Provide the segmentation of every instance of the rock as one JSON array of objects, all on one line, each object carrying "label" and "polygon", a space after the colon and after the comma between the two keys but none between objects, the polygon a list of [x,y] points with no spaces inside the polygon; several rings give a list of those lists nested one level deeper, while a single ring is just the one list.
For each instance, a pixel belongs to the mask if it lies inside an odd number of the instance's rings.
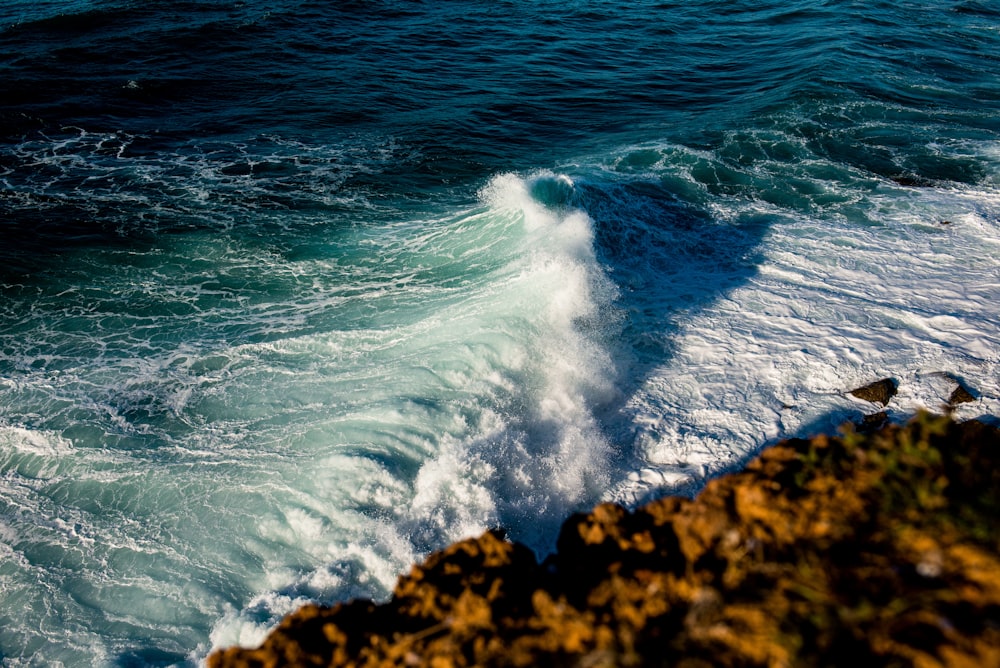
[{"label": "rock", "polygon": [[889,378],[885,378],[848,392],[853,396],[860,399],[885,406],[897,392],[898,384],[894,379]]},{"label": "rock", "polygon": [[969,389],[959,381],[956,381],[957,385],[949,397],[947,406],[954,407],[962,403],[968,403],[976,401],[976,398],[970,389]]},{"label": "rock", "polygon": [[632,511],[606,503],[564,522],[555,553],[540,566],[530,551],[492,531],[432,555],[400,580],[390,601],[380,606],[361,600],[325,609],[310,605],[285,619],[258,649],[228,649],[209,656],[210,668],[263,666],[640,666],[916,665],[923,666],[1000,665],[1000,431],[986,424],[920,415],[906,426],[888,425],[867,435],[846,426],[842,436],[789,440],[768,448],[743,471],[710,481],[696,499],[664,498]]}]

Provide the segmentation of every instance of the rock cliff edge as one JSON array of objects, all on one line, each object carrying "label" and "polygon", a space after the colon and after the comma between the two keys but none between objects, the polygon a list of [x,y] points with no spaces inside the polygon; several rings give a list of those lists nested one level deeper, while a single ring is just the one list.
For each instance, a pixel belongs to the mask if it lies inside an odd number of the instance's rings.
[{"label": "rock cliff edge", "polygon": [[1000,666],[1000,430],[980,422],[956,423],[947,418],[920,414],[905,426],[889,425],[867,435],[846,429],[841,436],[785,441],[767,449],[741,472],[710,481],[696,499],[664,498],[631,512],[609,503],[568,519],[562,527],[557,552],[540,565],[531,551],[493,531],[437,552],[400,579],[390,602],[353,601],[330,608],[307,606],[285,619],[258,649],[227,648],[210,656],[209,667],[556,665],[593,666],[818,666],[829,665]]}]

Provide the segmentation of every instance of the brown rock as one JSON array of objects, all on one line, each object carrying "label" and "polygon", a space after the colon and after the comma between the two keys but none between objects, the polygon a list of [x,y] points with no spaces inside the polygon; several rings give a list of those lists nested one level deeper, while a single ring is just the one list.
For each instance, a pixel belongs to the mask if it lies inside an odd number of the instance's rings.
[{"label": "brown rock", "polygon": [[867,435],[845,428],[844,436],[787,441],[762,452],[743,472],[712,480],[695,500],[664,498],[632,512],[608,503],[566,520],[555,553],[540,567],[530,551],[491,532],[436,553],[399,580],[392,600],[380,606],[362,600],[326,609],[309,605],[282,622],[258,649],[227,649],[210,656],[211,668],[243,666],[628,666],[651,665],[708,666],[868,665],[971,666],[1000,665],[1000,430],[978,422],[957,423],[924,415],[905,426],[888,426]]},{"label": "brown rock", "polygon": [[898,386],[897,382],[893,379],[889,378],[885,378],[848,392],[853,396],[866,401],[883,405],[887,405],[891,398],[896,395]]},{"label": "brown rock", "polygon": [[961,382],[959,382],[948,399],[948,405],[953,407],[963,403],[970,403],[976,401],[976,398],[969,389],[964,386]]}]

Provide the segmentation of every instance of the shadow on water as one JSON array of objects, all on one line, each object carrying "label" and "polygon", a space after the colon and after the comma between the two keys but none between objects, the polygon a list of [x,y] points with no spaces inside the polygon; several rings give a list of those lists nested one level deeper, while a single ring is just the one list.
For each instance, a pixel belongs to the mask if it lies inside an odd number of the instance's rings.
[{"label": "shadow on water", "polygon": [[[748,282],[758,272],[761,242],[779,216],[745,212],[724,221],[706,209],[671,192],[668,185],[647,180],[610,184],[582,182],[578,186],[578,202],[594,220],[596,252],[620,292],[615,306],[625,312],[621,337],[610,345],[617,360],[621,394],[627,398],[643,386],[653,372],[674,358],[678,334],[691,317],[734,289]],[[614,416],[622,407],[617,406],[602,415],[616,442],[628,441],[627,425],[616,425]]]},{"label": "shadow on water", "polygon": [[[644,463],[636,441],[639,428],[625,405],[662,368],[675,362],[682,328],[700,312],[710,308],[731,291],[753,280],[762,261],[761,247],[769,230],[805,209],[794,201],[770,214],[754,213],[753,208],[737,206],[721,218],[689,199],[672,192],[670,184],[644,180],[615,183],[579,182],[573,203],[588,212],[594,222],[598,254],[620,292],[616,306],[624,311],[624,326],[619,339],[610,345],[618,366],[620,396],[616,403],[595,409],[614,452],[609,473],[613,483],[623,481]],[[650,487],[631,504],[637,505],[665,495],[695,495],[709,479],[740,470],[762,450],[784,439],[813,437],[820,434],[837,435],[849,424],[861,431],[880,424],[880,418],[892,423],[906,423],[914,414],[895,411],[890,403],[884,414],[845,402],[843,407],[831,410],[790,431],[765,441],[752,451],[733,450],[733,458],[719,461],[678,483]],[[737,193],[737,197],[752,198],[752,187]],[[991,424],[998,422],[996,417],[987,415],[976,418]],[[964,182],[953,172],[947,173],[948,182]],[[962,377],[953,377],[963,387]]]},{"label": "shadow on water", "polygon": [[[594,221],[599,258],[611,269],[611,277],[621,291],[619,304],[629,313],[624,340],[636,342],[636,362],[641,366],[661,361],[671,353],[672,335],[691,314],[713,302],[722,294],[744,283],[757,272],[759,245],[776,217],[755,214],[741,215],[731,220],[719,220],[704,208],[676,196],[666,186],[653,182],[638,181],[607,186],[579,184],[587,211]],[[646,375],[633,371],[628,376],[640,380]]]},{"label": "shadow on water", "polygon": [[166,668],[170,666],[177,666],[188,665],[187,657],[182,654],[154,648],[132,650],[119,654],[110,665],[116,668]]},{"label": "shadow on water", "polygon": [[[806,208],[794,201],[770,214],[754,212],[755,207],[738,205],[727,208],[724,218],[713,214],[707,207],[672,192],[670,183],[650,180],[635,180],[612,183],[578,182],[573,204],[587,211],[594,223],[598,256],[620,291],[616,306],[625,313],[621,337],[609,344],[617,365],[619,397],[612,405],[594,408],[614,452],[609,465],[612,484],[621,483],[646,464],[638,443],[639,426],[626,406],[666,366],[676,363],[682,330],[697,315],[716,304],[729,293],[753,280],[763,259],[762,246],[769,231]],[[760,450],[786,438],[806,438],[820,434],[836,434],[848,422],[864,427],[865,412],[847,402],[843,408],[834,409],[747,452],[735,447],[731,457],[695,471],[679,483],[661,483],[640,494],[635,504],[670,494],[694,495],[709,479],[743,468]],[[746,202],[754,197],[753,184],[735,194]],[[888,421],[904,422],[913,416],[893,412],[890,406]],[[685,416],[664,416],[684,424]]]}]

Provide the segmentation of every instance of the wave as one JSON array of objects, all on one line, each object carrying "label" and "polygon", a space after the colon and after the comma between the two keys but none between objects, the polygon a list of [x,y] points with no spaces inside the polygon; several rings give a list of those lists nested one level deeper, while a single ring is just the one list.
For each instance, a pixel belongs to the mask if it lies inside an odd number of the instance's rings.
[{"label": "wave", "polygon": [[[360,538],[341,548],[337,559],[307,573],[286,588],[254,599],[250,607],[227,614],[212,632],[213,645],[257,641],[274,619],[308,598],[343,599],[345,585],[357,594],[357,574],[332,591],[316,584],[331,576],[360,569],[369,576],[381,571],[380,592],[388,592],[400,568],[435,547],[498,525],[543,551],[553,539],[552,532],[565,514],[593,502],[607,486],[612,451],[595,418],[595,410],[616,399],[614,364],[606,348],[621,320],[614,309],[615,290],[593,257],[591,221],[580,210],[546,208],[531,194],[573,188],[565,177],[541,173],[526,180],[510,175],[497,176],[482,191],[485,208],[456,217],[441,234],[429,233],[421,241],[437,255],[472,258],[487,251],[500,259],[484,285],[462,285],[461,298],[436,310],[434,315],[405,333],[391,356],[391,376],[378,384],[389,388],[406,387],[408,396],[385,399],[389,405],[368,407],[372,427],[382,431],[395,424],[391,442],[403,437],[422,443],[409,478],[399,478],[399,447],[379,458],[379,469],[357,478],[366,481],[360,494],[368,520]],[[386,436],[368,432],[356,440],[368,444],[386,441]],[[392,566],[379,567],[385,554],[398,555]],[[324,470],[344,470],[340,461]],[[348,426],[337,419],[338,432]]]},{"label": "wave", "polygon": [[[981,398],[958,413],[995,412],[998,336],[988,281],[997,264],[997,144],[972,139],[927,141],[894,154],[899,167],[921,156],[973,168],[919,172],[931,185],[908,183],[869,166],[861,149],[838,154],[829,147],[874,138],[884,144],[899,128],[882,121],[809,135],[813,120],[791,114],[780,125],[702,136],[702,143],[647,142],[550,171],[493,176],[472,207],[431,206],[357,187],[350,179],[393,166],[395,148],[318,148],[272,139],[163,153],[137,150],[127,138],[76,131],[50,142],[23,143],[21,160],[45,169],[14,172],[26,197],[50,192],[74,202],[143,192],[186,208],[153,233],[151,245],[92,243],[45,267],[39,276],[7,274],[1,360],[7,409],[1,416],[7,525],[13,591],[36,592],[25,618],[38,625],[50,609],[83,625],[90,605],[108,610],[128,632],[88,631],[62,643],[49,636],[4,637],[5,653],[73,657],[87,643],[94,655],[152,661],[139,639],[164,634],[156,601],[169,599],[181,619],[156,650],[181,663],[217,645],[252,644],[283,614],[304,601],[386,596],[397,574],[423,553],[495,525],[544,554],[563,515],[602,499],[634,503],[666,493],[689,493],[777,437],[831,427],[859,409],[844,392],[874,377],[895,376],[901,391],[888,410],[897,415],[944,402],[952,378],[961,377]],[[109,592],[30,564],[65,559]],[[269,206],[269,193],[296,191],[294,206]],[[338,202],[311,179],[330,176]],[[135,225],[125,200],[116,220]]]},{"label": "wave", "polygon": [[[0,650],[6,663],[195,664],[212,645],[253,643],[284,612],[301,601],[386,596],[396,575],[429,549],[496,525],[544,553],[563,514],[603,499],[633,503],[670,493],[688,494],[776,438],[829,430],[848,416],[884,408],[892,419],[943,404],[958,378],[978,399],[954,410],[959,418],[998,411],[996,308],[1000,174],[994,87],[984,79],[998,36],[985,3],[838,6],[805,2],[701,5],[655,2],[573,9],[553,4],[250,2],[242,3],[38,3],[0,8],[0,48],[12,54],[0,92],[0,396],[0,591],[19,616],[0,618]],[[845,392],[882,376],[896,379],[900,392],[884,407],[860,403]]]},{"label": "wave", "polygon": [[[567,206],[544,206],[531,194],[573,190],[567,178],[543,173],[531,178],[500,175],[483,188],[481,206],[435,219],[405,219],[394,225],[336,234],[337,255],[289,261],[207,234],[178,237],[171,255],[195,264],[156,261],[151,268],[132,250],[129,263],[111,268],[105,286],[67,284],[34,305],[46,319],[22,325],[51,333],[17,341],[14,330],[4,333],[2,362],[11,410],[0,417],[9,428],[0,439],[9,501],[29,510],[19,514],[14,561],[29,564],[47,553],[74,560],[79,582],[55,571],[41,576],[51,597],[32,597],[23,618],[40,619],[52,609],[81,625],[87,614],[75,598],[100,607],[134,630],[119,638],[105,636],[104,654],[128,654],[128,637],[143,637],[159,624],[153,600],[174,600],[178,639],[216,609],[214,642],[247,641],[304,596],[332,601],[347,595],[381,596],[413,558],[453,540],[502,523],[517,537],[543,545],[566,513],[593,502],[608,485],[610,450],[594,412],[615,399],[615,368],[608,346],[621,322],[614,305],[616,291],[594,256],[592,223],[585,213]],[[63,447],[24,448],[42,438],[35,427],[16,426],[28,412],[45,416],[41,424]],[[5,652],[30,651],[13,629],[39,639],[18,622],[4,639]],[[79,650],[49,638],[49,658]],[[65,518],[74,529],[68,534],[49,525],[45,516]],[[198,573],[196,591],[185,593],[184,573]],[[13,581],[41,577],[34,570],[14,569]],[[105,582],[106,597],[86,583]],[[179,640],[160,645],[176,653]]]}]

